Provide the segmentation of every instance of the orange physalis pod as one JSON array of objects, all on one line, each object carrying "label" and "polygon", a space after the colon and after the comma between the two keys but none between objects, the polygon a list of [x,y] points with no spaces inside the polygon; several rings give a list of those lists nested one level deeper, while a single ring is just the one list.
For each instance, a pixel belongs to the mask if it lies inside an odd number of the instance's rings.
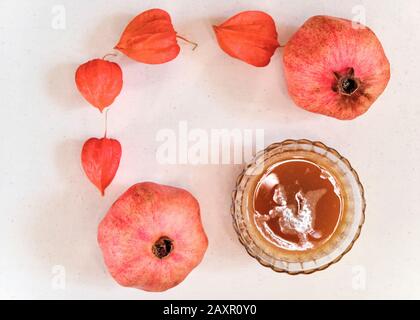
[{"label": "orange physalis pod", "polygon": [[82,166],[88,178],[99,190],[104,197],[105,190],[110,184],[114,178],[118,169],[122,152],[121,144],[116,140],[104,137],[103,139],[91,138],[84,144],[81,155]]},{"label": "orange physalis pod", "polygon": [[180,46],[178,45],[177,38],[182,39],[190,43],[195,44],[184,38],[178,36],[172,24],[171,17],[166,11],[159,9],[152,9],[142,13],[133,19],[128,25],[123,33],[119,42],[115,48],[130,58],[139,62],[149,64],[162,64],[170,61],[176,58],[180,52]]},{"label": "orange physalis pod", "polygon": [[221,49],[231,56],[257,67],[263,67],[268,65],[276,49],[280,46],[278,40],[278,36],[275,23],[271,16],[261,11],[245,11],[234,16],[219,26],[213,26]]},{"label": "orange physalis pod", "polygon": [[92,105],[100,110],[101,112],[112,104],[121,91],[123,86],[123,74],[119,64],[101,59],[94,59],[82,65],[77,69],[75,79],[78,89],[85,99]]}]

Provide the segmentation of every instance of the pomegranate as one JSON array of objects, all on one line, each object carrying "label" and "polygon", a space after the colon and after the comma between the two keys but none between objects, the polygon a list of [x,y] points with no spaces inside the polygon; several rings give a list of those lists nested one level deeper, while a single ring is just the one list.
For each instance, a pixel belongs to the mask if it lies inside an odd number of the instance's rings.
[{"label": "pomegranate", "polygon": [[390,65],[380,42],[374,33],[367,27],[349,20],[326,16],[315,16],[306,21],[302,27],[295,33],[285,47],[284,56],[285,75],[290,95],[296,104],[306,110],[343,120],[353,119],[365,113],[386,88],[390,78]]},{"label": "pomegranate", "polygon": [[202,260],[208,245],[208,241],[201,222],[199,203],[188,191],[173,187],[148,182],[134,185],[115,202],[99,226],[98,233],[98,241],[103,253],[105,263],[114,279],[123,286],[136,288],[153,292],[165,291],[181,283],[194,268],[199,265]]}]

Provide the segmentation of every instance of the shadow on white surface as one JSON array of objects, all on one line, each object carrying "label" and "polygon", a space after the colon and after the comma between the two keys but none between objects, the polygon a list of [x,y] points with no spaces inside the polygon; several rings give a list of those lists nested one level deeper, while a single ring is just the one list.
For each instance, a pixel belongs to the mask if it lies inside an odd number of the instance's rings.
[{"label": "shadow on white surface", "polygon": [[80,165],[80,151],[83,141],[70,139],[57,146],[55,163],[62,182],[60,186],[51,191],[46,198],[40,200],[39,196],[33,206],[37,209],[34,213],[34,217],[25,236],[28,255],[33,255],[33,260],[40,264],[44,279],[53,278],[52,270],[53,266],[63,266],[66,274],[66,288],[70,289],[85,284],[92,286],[106,286],[105,278],[106,274],[101,255],[96,240],[96,232],[98,223],[104,213],[102,208],[109,201],[109,197],[102,199],[85,178]]},{"label": "shadow on white surface", "polygon": [[129,14],[119,13],[108,16],[104,16],[93,30],[89,30],[85,37],[86,41],[86,45],[84,47],[90,49],[88,50],[92,52],[85,52],[89,57],[89,53],[93,57],[101,58],[105,55],[117,51],[113,49],[118,43],[123,32],[128,24],[136,15],[135,13]]},{"label": "shadow on white surface", "polygon": [[[54,66],[48,71],[47,78],[47,93],[51,98],[58,108],[63,108],[69,110],[76,108],[84,108],[86,104],[81,103],[83,98],[78,93],[77,88],[75,82],[75,73],[78,67],[78,63],[63,63]],[[71,90],[72,87],[75,90]]]}]

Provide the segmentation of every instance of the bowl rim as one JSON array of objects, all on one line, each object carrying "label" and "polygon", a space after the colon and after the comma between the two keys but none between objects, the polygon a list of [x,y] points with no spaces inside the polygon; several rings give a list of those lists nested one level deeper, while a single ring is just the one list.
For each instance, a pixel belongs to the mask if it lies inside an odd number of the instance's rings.
[{"label": "bowl rim", "polygon": [[[287,139],[280,142],[272,143],[263,150],[257,152],[251,161],[246,164],[243,170],[237,177],[235,187],[231,195],[231,214],[233,221],[233,226],[239,240],[250,256],[258,261],[263,266],[269,268],[278,273],[285,273],[291,275],[308,275],[316,272],[325,270],[342,259],[354,246],[360,235],[366,219],[365,210],[366,212],[366,205],[365,190],[357,172],[352,166],[349,160],[341,155],[336,149],[329,147],[320,141],[313,141],[306,139]],[[360,192],[362,207],[361,218],[355,234],[351,242],[340,255],[331,261],[321,266],[305,270],[297,271],[290,271],[286,269],[276,267],[272,264],[268,264],[260,257],[252,252],[251,250],[242,238],[242,234],[237,225],[235,215],[236,209],[235,205],[238,192],[239,186],[247,171],[259,157],[267,152],[284,145],[289,145],[292,144],[310,144],[321,148],[335,155],[341,161],[345,164],[353,175],[357,183]]]}]

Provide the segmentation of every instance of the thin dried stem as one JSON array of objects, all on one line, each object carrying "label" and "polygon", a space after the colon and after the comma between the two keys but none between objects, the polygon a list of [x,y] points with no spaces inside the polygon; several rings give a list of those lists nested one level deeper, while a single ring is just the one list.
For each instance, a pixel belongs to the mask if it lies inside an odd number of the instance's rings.
[{"label": "thin dried stem", "polygon": [[103,56],[102,60],[104,60],[108,57],[111,56],[116,57],[119,55],[115,53],[110,53],[106,54],[105,56]]},{"label": "thin dried stem", "polygon": [[108,128],[108,111],[109,109],[107,108],[104,113],[104,128],[105,126],[104,138],[107,138]]},{"label": "thin dried stem", "polygon": [[193,51],[196,50],[197,46],[198,48],[198,43],[193,42],[181,36],[177,35],[177,39],[178,38],[192,45],[193,45],[193,49],[192,49]]}]

